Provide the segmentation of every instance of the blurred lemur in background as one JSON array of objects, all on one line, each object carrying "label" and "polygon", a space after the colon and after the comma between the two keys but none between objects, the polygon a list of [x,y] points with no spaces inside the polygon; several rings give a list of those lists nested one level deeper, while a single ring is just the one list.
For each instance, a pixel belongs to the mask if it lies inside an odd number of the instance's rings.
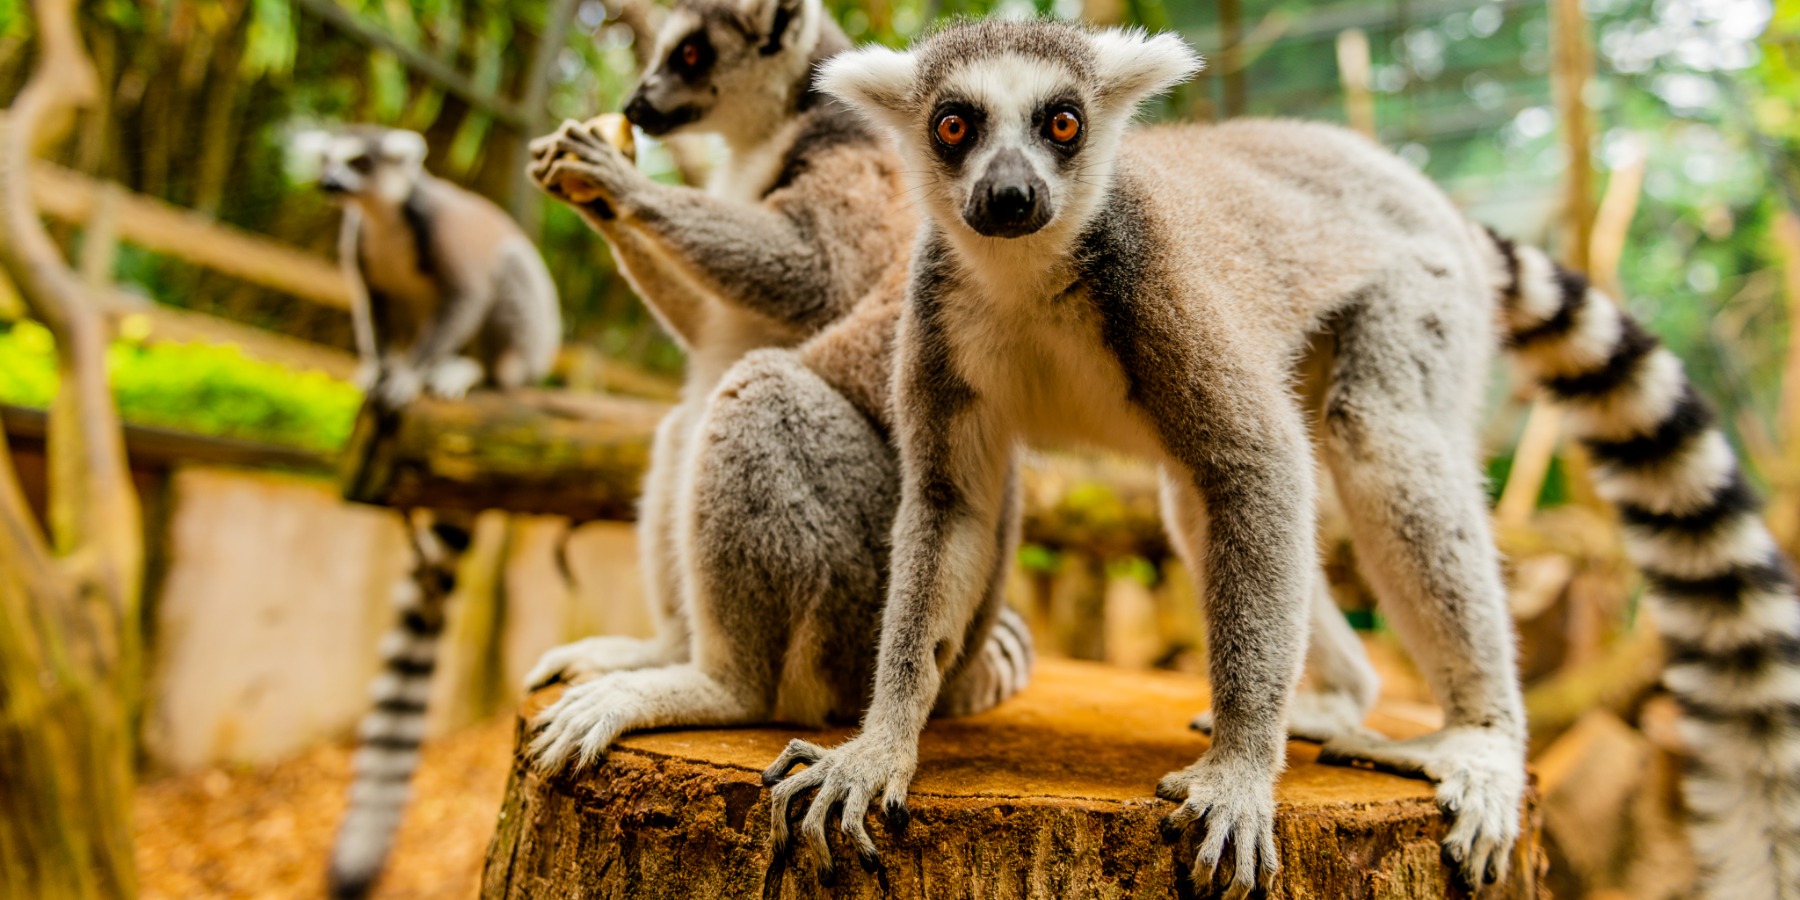
[{"label": "blurred lemur in background", "polygon": [[[548,373],[561,338],[560,308],[555,287],[536,248],[504,211],[487,199],[425,173],[426,141],[414,132],[357,125],[332,133],[314,132],[304,138],[321,156],[320,186],[344,205],[339,259],[351,289],[353,326],[361,365],[357,378],[382,417],[394,414],[422,392],[455,400],[474,387],[509,389],[535,384]],[[405,516],[414,556],[414,570],[395,584],[393,598],[399,622],[383,640],[381,673],[372,688],[373,708],[361,723],[349,804],[333,852],[330,874],[335,897],[363,897],[380,871],[403,812],[423,733],[431,675],[460,558],[472,539],[472,515],[418,510]]]},{"label": "blurred lemur in background", "polygon": [[[1322,124],[1248,120],[1129,129],[1138,104],[1193,75],[1200,61],[1178,37],[1050,23],[998,21],[948,27],[904,53],[872,47],[832,59],[819,84],[894,133],[915,182],[929,186],[895,358],[894,428],[905,475],[874,694],[859,735],[828,751],[797,740],[770,766],[772,830],[782,840],[793,800],[814,790],[801,830],[824,872],[831,869],[825,829],[835,817],[865,856],[874,851],[862,821],[874,802],[902,820],[923,726],[992,560],[988,534],[1005,515],[1005,480],[1018,442],[1091,442],[1158,461],[1164,468],[1165,520],[1185,554],[1203,559],[1213,697],[1212,744],[1196,763],[1162,778],[1156,793],[1176,805],[1164,827],[1195,832],[1194,879],[1203,884],[1229,865],[1227,896],[1242,898],[1277,872],[1274,786],[1318,575],[1313,518],[1314,452],[1324,457],[1353,523],[1358,565],[1446,713],[1441,731],[1398,741],[1356,727],[1330,737],[1322,757],[1428,776],[1449,819],[1444,854],[1472,886],[1508,872],[1525,790],[1525,715],[1476,438],[1491,353],[1502,347],[1537,387],[1564,407],[1571,430],[1593,458],[1597,490],[1620,510],[1627,553],[1646,575],[1647,595],[1668,651],[1664,682],[1681,703],[1688,766],[1682,785],[1708,897],[1800,898],[1800,606],[1792,568],[1765,527],[1733,452],[1675,356],[1584,277],[1473,225],[1418,171],[1354,132]],[[1292,391],[1293,371],[1311,346],[1330,354],[1321,408],[1308,409]]]},{"label": "blurred lemur in background", "polygon": [[[656,56],[626,108],[629,119],[650,135],[709,132],[721,135],[728,152],[705,190],[654,183],[606,139],[602,125],[570,123],[534,144],[531,174],[546,191],[574,207],[607,239],[625,276],[690,356],[680,403],[658,428],[638,522],[642,567],[659,634],[652,639],[597,636],[549,652],[528,679],[534,685],[558,679],[575,682],[538,720],[532,751],[543,768],[591,764],[623,732],[642,728],[781,720],[800,723],[853,720],[866,705],[885,585],[887,545],[901,478],[887,437],[889,353],[915,220],[893,149],[847,109],[810,88],[817,64],[850,44],[817,0],[683,0],[661,28]],[[1002,602],[1003,563],[1016,545],[1016,514],[1008,512],[984,539],[993,546],[964,645],[934,706],[942,714],[985,710],[1020,688],[1028,676],[1033,647],[1023,621]]]}]

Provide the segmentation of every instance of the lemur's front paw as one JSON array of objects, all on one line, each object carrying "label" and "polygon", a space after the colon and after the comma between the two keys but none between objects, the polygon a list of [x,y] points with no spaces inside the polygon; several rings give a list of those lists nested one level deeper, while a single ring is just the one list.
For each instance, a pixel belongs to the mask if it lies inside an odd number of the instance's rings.
[{"label": "lemur's front paw", "polygon": [[[797,795],[817,787],[801,826],[801,836],[816,863],[820,883],[829,886],[836,882],[836,871],[825,832],[830,816],[840,814],[840,830],[853,842],[864,870],[873,871],[881,865],[875,845],[865,826],[869,803],[879,791],[890,832],[903,832],[910,817],[904,800],[916,766],[916,748],[896,741],[881,741],[865,733],[829,751],[803,740],[794,740],[763,774],[764,785],[773,785],[771,806],[773,851],[778,855],[788,854],[790,841],[788,807]],[[802,763],[809,767],[790,777],[789,771]]]},{"label": "lemur's front paw", "polygon": [[373,399],[379,407],[392,411],[400,410],[412,402],[423,390],[424,382],[419,372],[409,366],[391,366],[385,368],[378,376],[372,392]]},{"label": "lemur's front paw", "polygon": [[366,393],[372,390],[378,379],[380,372],[380,367],[378,363],[372,360],[364,360],[359,363],[351,379],[353,385],[359,390]]},{"label": "lemur's front paw", "polygon": [[614,681],[619,673],[612,678],[603,677],[572,686],[555,702],[532,719],[531,727],[537,731],[527,751],[534,765],[542,773],[558,772],[566,768],[587,768],[600,761],[606,750],[624,731],[625,725],[620,712],[627,698],[620,695]]},{"label": "lemur's front paw", "polygon": [[528,171],[535,183],[551,196],[577,206],[599,205],[610,208],[616,207],[630,180],[640,176],[634,164],[592,124],[565,121],[555,133],[534,140],[530,145],[532,159]]},{"label": "lemur's front paw", "polygon": [[1525,788],[1524,748],[1522,739],[1498,728],[1455,726],[1414,739],[1395,741],[1363,730],[1335,738],[1322,748],[1320,762],[1334,764],[1363,763],[1398,774],[1427,778],[1435,782],[1438,807],[1453,820],[1442,845],[1446,859],[1470,887],[1501,880],[1508,873],[1508,858],[1520,832],[1520,811]]},{"label": "lemur's front paw", "polygon": [[[1304,689],[1297,692],[1290,702],[1287,717],[1287,734],[1290,739],[1322,744],[1335,738],[1361,730],[1363,721],[1368,711],[1357,697],[1347,692],[1337,691],[1324,692]],[[1212,732],[1213,718],[1211,710],[1195,715],[1189,726],[1195,730],[1210,736]]]},{"label": "lemur's front paw", "polygon": [[1274,773],[1265,766],[1219,759],[1211,752],[1190,767],[1164,776],[1156,787],[1159,798],[1182,804],[1162,820],[1164,836],[1176,840],[1188,826],[1198,824],[1202,832],[1191,876],[1197,889],[1211,885],[1229,844],[1232,851],[1232,870],[1225,896],[1234,900],[1246,896],[1260,884],[1267,885],[1280,867],[1273,832],[1275,804],[1273,792]]},{"label": "lemur's front paw", "polygon": [[466,357],[454,357],[434,365],[424,376],[425,390],[434,396],[452,400],[461,400],[468,391],[482,381],[484,373],[480,364]]},{"label": "lemur's front paw", "polygon": [[577,683],[614,671],[637,669],[668,662],[657,646],[648,640],[619,636],[596,636],[554,648],[546,652],[526,676],[525,683],[526,690],[534,690],[557,681]]}]

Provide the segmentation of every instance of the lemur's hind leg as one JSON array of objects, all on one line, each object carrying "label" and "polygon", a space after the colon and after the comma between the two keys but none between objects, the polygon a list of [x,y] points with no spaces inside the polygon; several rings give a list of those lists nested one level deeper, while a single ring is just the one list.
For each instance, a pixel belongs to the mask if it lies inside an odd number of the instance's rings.
[{"label": "lemur's hind leg", "polygon": [[1327,742],[1322,760],[1342,762],[1359,760],[1436,781],[1438,803],[1454,820],[1443,845],[1470,884],[1497,879],[1518,833],[1525,782],[1523,703],[1515,677],[1513,638],[1495,545],[1490,532],[1474,431],[1491,338],[1485,301],[1451,302],[1418,288],[1365,300],[1342,315],[1337,323],[1339,350],[1326,407],[1323,445],[1352,524],[1357,561],[1399,635],[1446,711],[1445,729],[1417,740],[1390,741],[1360,729]]},{"label": "lemur's hind leg", "polygon": [[[1309,618],[1305,682],[1296,692],[1289,706],[1287,731],[1290,737],[1320,743],[1360,727],[1377,698],[1380,683],[1361,643],[1329,593],[1324,573],[1315,575]],[[1204,584],[1205,569],[1190,543],[1189,532],[1203,537],[1206,526],[1203,514],[1195,510],[1186,511],[1192,520],[1187,528],[1179,527],[1183,510],[1173,483],[1165,472],[1161,479],[1159,498],[1163,518],[1173,548],[1195,579]],[[1197,714],[1189,726],[1210,736],[1214,717],[1210,710]]]},{"label": "lemur's hind leg", "polygon": [[696,655],[754,655],[775,661],[777,686],[772,713],[777,719],[810,724],[857,716],[866,699],[885,588],[889,534],[899,495],[898,463],[885,438],[862,412],[805,365],[793,350],[765,349],[749,353],[729,370],[712,395],[696,432],[678,509],[680,549],[689,605],[694,609]]},{"label": "lemur's hind leg", "polygon": [[967,650],[946,677],[933,713],[940,716],[961,716],[987,711],[1028,685],[1036,650],[1028,625],[1020,614],[1005,602],[1006,579],[1017,550],[1021,533],[1020,496],[1016,463],[1007,485],[1002,515],[996,537],[999,546],[989,578],[987,601],[971,622],[962,645]]},{"label": "lemur's hind leg", "polygon": [[690,631],[681,597],[681,575],[674,534],[676,518],[674,509],[684,456],[701,401],[690,400],[674,408],[659,425],[653,441],[637,526],[640,570],[657,635],[648,639],[617,636],[592,637],[549,650],[526,676],[527,689],[557,681],[579,681],[616,671],[670,665],[690,659]]},{"label": "lemur's hind leg", "polygon": [[[1379,679],[1360,640],[1331,595],[1322,572],[1316,576],[1311,605],[1305,681],[1295,694],[1288,709],[1288,737],[1320,744],[1359,730],[1378,697]],[[1196,716],[1190,726],[1210,736],[1213,716],[1209,710]]]}]

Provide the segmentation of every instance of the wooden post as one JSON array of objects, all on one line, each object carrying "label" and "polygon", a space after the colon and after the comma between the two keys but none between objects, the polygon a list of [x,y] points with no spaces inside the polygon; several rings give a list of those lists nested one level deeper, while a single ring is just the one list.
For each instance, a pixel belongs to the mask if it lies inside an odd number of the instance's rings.
[{"label": "wooden post", "polygon": [[[764,726],[724,730],[676,730],[627,736],[590,772],[547,777],[517,758],[483,875],[484,900],[554,897],[759,898],[983,898],[1224,896],[1221,889],[1193,891],[1191,880],[1198,838],[1191,830],[1170,840],[1159,832],[1158,821],[1175,807],[1151,794],[1158,777],[1193,763],[1207,744],[1185,724],[1208,700],[1206,684],[1197,677],[1135,671],[1072,661],[1040,660],[1027,690],[985,714],[930,722],[919,743],[919,769],[907,796],[911,825],[898,836],[870,817],[882,866],[865,873],[832,829],[831,845],[839,854],[837,886],[821,888],[810,857],[778,860],[769,852],[769,795],[758,774],[794,736],[831,746],[843,742],[850,729],[810,730]],[[1448,828],[1429,783],[1361,769],[1321,766],[1316,745],[1293,742],[1276,793],[1275,837],[1281,868],[1268,895],[1296,900],[1357,897],[1434,898],[1470,896],[1442,862],[1439,842]],[[1533,796],[1501,883],[1482,889],[1485,900],[1539,897],[1544,858]],[[1372,728],[1398,736],[1416,736],[1436,726],[1435,710],[1384,702],[1369,721]],[[521,713],[526,721],[558,694],[556,687],[530,697]]]},{"label": "wooden post", "polygon": [[1373,139],[1377,136],[1374,102],[1370,86],[1371,64],[1370,49],[1366,33],[1356,27],[1339,32],[1336,41],[1336,54],[1340,78],[1345,94],[1346,117],[1350,127]]},{"label": "wooden post", "polygon": [[[1594,69],[1587,23],[1579,0],[1550,0],[1554,57],[1553,83],[1567,161],[1562,229],[1563,263],[1588,274],[1592,260],[1590,242],[1594,233],[1594,172],[1591,158],[1592,118],[1583,95]],[[1525,436],[1515,451],[1513,469],[1502,497],[1503,514],[1521,523],[1533,509],[1558,441],[1559,423],[1544,399],[1534,400]],[[1573,491],[1590,506],[1596,503],[1584,477],[1572,477]],[[1574,476],[1585,472],[1585,464],[1575,452],[1566,460]],[[1635,206],[1636,183],[1631,183],[1632,202]],[[1616,283],[1616,275],[1604,276]]]},{"label": "wooden post", "polygon": [[8,450],[0,435],[0,686],[0,896],[43,898],[131,898],[137,890],[130,830],[133,749],[130,724],[139,680],[138,606],[143,560],[140,514],[105,367],[109,324],[45,231],[30,195],[30,169],[35,151],[51,144],[99,92],[98,78],[78,35],[74,0],[34,0],[37,47],[31,76],[0,122],[0,266],[32,315],[47,326],[56,343],[59,390],[49,414],[49,535],[45,534],[23,500]]},{"label": "wooden post", "polygon": [[1221,45],[1218,68],[1223,79],[1224,94],[1223,103],[1225,116],[1229,118],[1243,116],[1247,106],[1247,91],[1244,58],[1243,35],[1240,0],[1218,0],[1219,33]]}]

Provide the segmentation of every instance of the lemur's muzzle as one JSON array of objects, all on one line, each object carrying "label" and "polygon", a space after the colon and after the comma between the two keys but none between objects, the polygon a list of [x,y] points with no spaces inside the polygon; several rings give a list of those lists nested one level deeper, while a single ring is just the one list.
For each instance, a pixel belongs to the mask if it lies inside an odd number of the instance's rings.
[{"label": "lemur's muzzle", "polygon": [[639,84],[623,111],[627,119],[646,133],[654,137],[665,135],[683,126],[698,120],[703,114],[703,110],[695,104],[684,104],[665,111],[650,99],[647,82]]},{"label": "lemur's muzzle", "polygon": [[997,154],[974,187],[964,212],[965,221],[976,231],[985,236],[1011,238],[1026,236],[1039,230],[1050,221],[1054,211],[1044,183],[1021,153],[1008,149]]}]

